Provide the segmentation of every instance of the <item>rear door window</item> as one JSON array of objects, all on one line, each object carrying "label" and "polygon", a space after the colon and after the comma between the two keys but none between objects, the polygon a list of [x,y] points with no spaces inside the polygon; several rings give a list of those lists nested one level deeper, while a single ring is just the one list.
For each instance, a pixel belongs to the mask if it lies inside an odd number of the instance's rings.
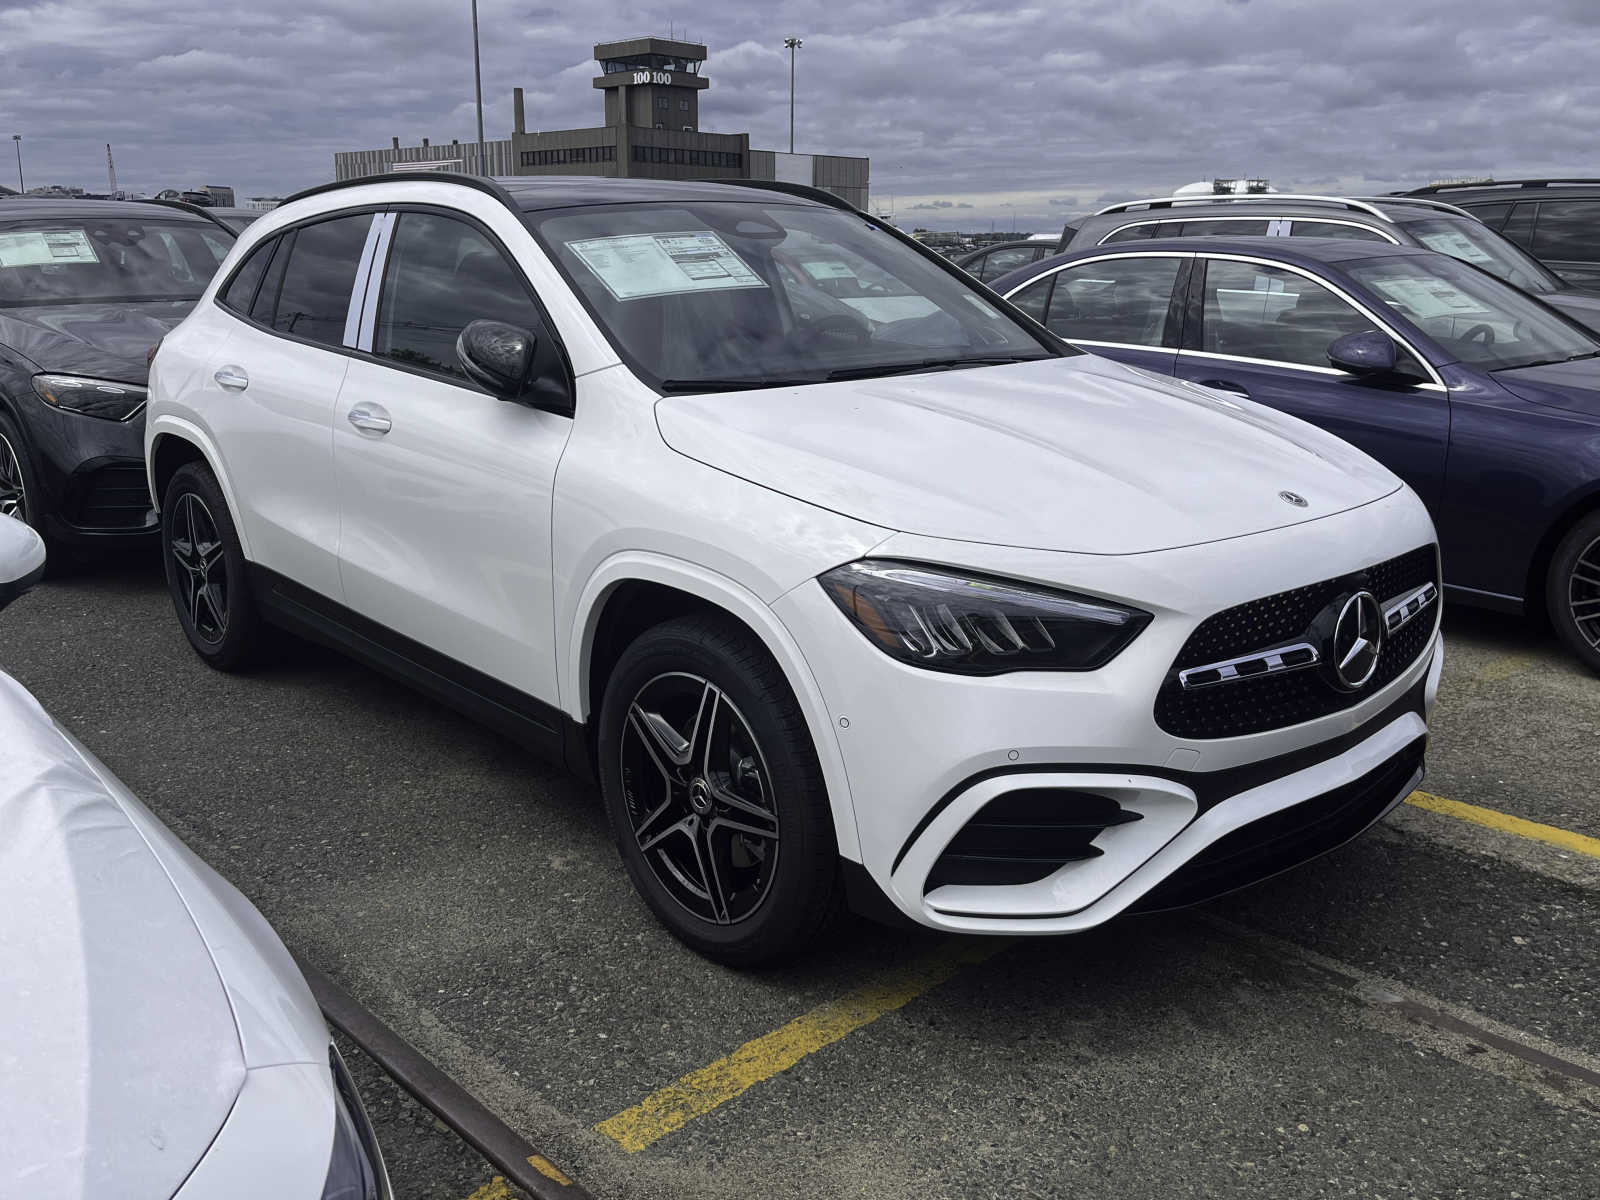
[{"label": "rear door window", "polygon": [[1369,227],[1354,224],[1300,219],[1296,218],[1291,222],[1290,237],[1338,238],[1357,240],[1382,241],[1388,240],[1381,234]]},{"label": "rear door window", "polygon": [[[1215,236],[1267,236],[1269,220],[1265,218],[1258,219],[1219,218],[1213,219],[1184,221],[1181,225],[1181,236],[1192,237]],[[1174,223],[1166,228],[1169,236],[1177,236],[1178,225]]]},{"label": "rear door window", "polygon": [[1046,309],[1045,324],[1061,338],[1160,348],[1163,344],[1174,287],[1183,259],[1176,257],[1128,257],[1095,261],[1066,268],[1055,274],[1055,285]]},{"label": "rear door window", "polygon": [[393,235],[374,332],[373,353],[400,364],[421,368],[465,382],[467,377],[456,352],[457,338],[465,326],[476,320],[494,320],[536,333],[542,320],[521,273],[484,232],[464,221],[433,213],[402,212]]},{"label": "rear door window", "polygon": [[1600,200],[1548,200],[1540,202],[1532,249],[1535,256],[1547,261],[1600,262]]},{"label": "rear door window", "polygon": [[298,228],[290,246],[272,321],[272,328],[331,348],[343,345],[345,328],[357,272],[372,219],[369,212],[319,222]]}]

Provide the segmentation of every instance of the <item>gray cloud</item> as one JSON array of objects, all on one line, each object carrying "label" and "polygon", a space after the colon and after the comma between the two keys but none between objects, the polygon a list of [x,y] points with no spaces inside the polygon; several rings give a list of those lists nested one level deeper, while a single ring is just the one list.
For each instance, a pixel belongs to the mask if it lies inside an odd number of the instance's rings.
[{"label": "gray cloud", "polygon": [[[998,221],[1021,228],[1057,228],[1064,211],[1155,193],[1216,175],[1261,174],[1294,189],[1377,191],[1446,175],[1600,173],[1590,119],[1600,99],[1600,7],[1591,0],[1548,0],[1516,10],[1484,0],[1322,0],[1081,0],[1071,8],[972,0],[885,0],[869,7],[832,0],[757,6],[706,0],[679,31],[712,47],[702,119],[707,129],[750,132],[754,146],[786,146],[788,65],[781,38],[799,34],[797,149],[871,156],[874,201],[929,213],[942,226]],[[120,180],[138,189],[223,182],[247,194],[283,193],[330,178],[334,150],[475,137],[470,40],[464,5],[420,0],[289,0],[270,9],[233,0],[0,0],[0,109],[23,138],[29,181],[102,186],[105,142],[115,143]],[[527,88],[530,126],[545,129],[597,124],[600,108],[589,47],[597,39],[638,32],[639,8],[605,0],[578,6],[482,0],[486,135],[507,134],[512,86]]]}]

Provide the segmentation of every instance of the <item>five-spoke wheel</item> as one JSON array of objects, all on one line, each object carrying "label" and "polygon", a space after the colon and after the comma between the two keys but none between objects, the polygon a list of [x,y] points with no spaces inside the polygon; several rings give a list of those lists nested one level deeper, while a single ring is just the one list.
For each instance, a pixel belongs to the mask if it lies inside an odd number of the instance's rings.
[{"label": "five-spoke wheel", "polygon": [[180,466],[164,490],[161,513],[162,549],[166,576],[174,607],[191,646],[207,664],[226,671],[246,668],[259,658],[267,634],[256,613],[249,588],[245,561],[228,505],[212,472],[202,461]]},{"label": "five-spoke wheel", "polygon": [[601,783],[611,827],[631,879],[656,916],[679,938],[708,957],[742,966],[768,962],[797,953],[813,940],[840,906],[839,866],[832,814],[809,730],[781,669],[751,632],[725,616],[706,614],[667,621],[640,634],[622,652],[606,681],[597,737]]},{"label": "five-spoke wheel", "polygon": [[219,643],[226,634],[228,618],[228,579],[222,544],[211,512],[199,495],[191,491],[182,494],[172,515],[168,551],[177,568],[178,589],[176,597],[200,638],[211,644]]}]

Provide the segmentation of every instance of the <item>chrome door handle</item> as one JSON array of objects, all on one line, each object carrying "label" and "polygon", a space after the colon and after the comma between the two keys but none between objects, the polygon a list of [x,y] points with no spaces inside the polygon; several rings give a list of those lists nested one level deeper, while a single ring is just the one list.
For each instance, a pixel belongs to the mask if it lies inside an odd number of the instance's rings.
[{"label": "chrome door handle", "polygon": [[354,407],[348,412],[348,421],[360,431],[384,435],[392,429],[392,421],[385,411],[374,405],[361,404]]},{"label": "chrome door handle", "polygon": [[249,377],[243,368],[233,365],[225,365],[217,370],[214,374],[214,379],[218,385],[227,390],[234,391],[241,391],[248,387]]}]

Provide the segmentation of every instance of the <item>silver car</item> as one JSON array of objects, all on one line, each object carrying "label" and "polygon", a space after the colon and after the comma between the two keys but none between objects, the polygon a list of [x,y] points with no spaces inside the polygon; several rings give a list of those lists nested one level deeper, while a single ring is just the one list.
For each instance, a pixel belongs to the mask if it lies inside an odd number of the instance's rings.
[{"label": "silver car", "polygon": [[[0,1196],[293,1200],[388,1200],[389,1184],[369,1123],[302,974],[266,920],[240,893],[197,858],[15,680],[0,671],[0,1112]],[[0,518],[0,606],[10,601],[42,574],[46,552],[36,533],[20,521]]]}]

